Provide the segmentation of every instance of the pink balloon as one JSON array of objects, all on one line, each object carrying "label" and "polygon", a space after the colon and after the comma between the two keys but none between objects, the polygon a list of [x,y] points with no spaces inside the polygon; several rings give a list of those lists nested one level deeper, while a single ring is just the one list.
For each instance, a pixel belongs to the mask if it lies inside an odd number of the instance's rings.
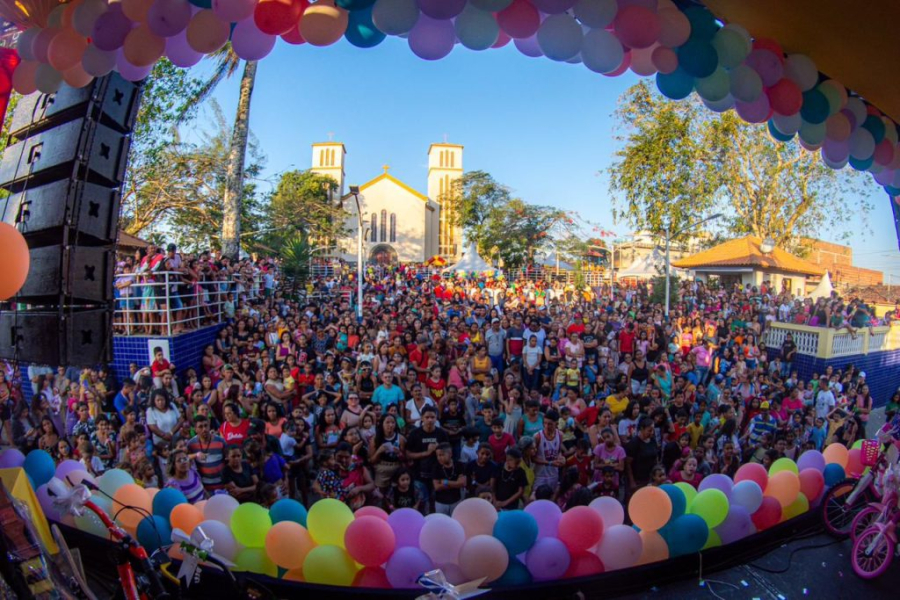
[{"label": "pink balloon", "polygon": [[156,0],[149,10],[146,23],[150,30],[155,34],[162,37],[171,37],[185,30],[189,23],[193,13],[191,4],[185,0]]},{"label": "pink balloon", "polygon": [[604,76],[611,77],[616,77],[624,73],[630,67],[632,56],[632,50],[627,50],[624,54],[622,63],[614,71],[607,73],[603,73]]},{"label": "pink balloon", "polygon": [[346,529],[344,538],[345,546],[349,555],[358,563],[370,567],[376,567],[385,563],[394,552],[396,540],[392,529],[386,521],[374,516],[362,516],[354,519]]},{"label": "pink balloon", "polygon": [[875,162],[881,165],[886,166],[890,165],[894,158],[894,146],[889,139],[885,138],[878,144],[876,146],[874,154],[874,158]]},{"label": "pink balloon", "polygon": [[192,66],[199,62],[203,56],[203,54],[194,50],[188,43],[185,30],[166,40],[166,45],[165,52],[170,61],[178,67],[187,68]]},{"label": "pink balloon", "polygon": [[616,34],[625,46],[638,49],[651,47],[659,38],[661,31],[660,21],[655,12],[641,6],[627,6],[619,10],[614,21],[614,26]]},{"label": "pink balloon", "polygon": [[456,506],[451,517],[459,522],[465,530],[467,539],[477,535],[492,535],[494,526],[498,517],[497,512],[492,504],[483,499],[477,498],[469,498],[464,500]]},{"label": "pink balloon", "polygon": [[466,533],[462,525],[455,520],[445,516],[444,518],[426,519],[419,536],[419,547],[437,564],[445,564],[456,563],[461,549],[466,540]]},{"label": "pink balloon", "polygon": [[644,77],[654,75],[658,70],[653,62],[653,54],[659,46],[632,51],[632,58],[630,68],[635,74]]},{"label": "pink balloon", "polygon": [[783,115],[792,115],[800,111],[803,103],[803,98],[802,93],[798,85],[789,79],[783,78],[765,92],[768,94],[771,107],[776,112]]},{"label": "pink balloon", "polygon": [[448,55],[453,49],[456,38],[454,26],[450,20],[436,20],[422,14],[409,34],[408,41],[409,46],[413,53],[425,60],[438,60]]},{"label": "pink balloon", "polygon": [[690,20],[677,8],[664,8],[657,14],[660,25],[659,41],[661,45],[670,48],[676,48],[684,44],[689,38],[691,30]]},{"label": "pink balloon", "polygon": [[124,79],[135,82],[142,80],[148,76],[152,70],[153,66],[139,67],[133,65],[127,61],[122,50],[119,50],[116,54],[116,69]]},{"label": "pink balloon", "polygon": [[229,22],[239,22],[253,15],[257,0],[212,0],[212,10],[222,19]]},{"label": "pink balloon", "polygon": [[485,583],[501,578],[509,563],[510,557],[503,544],[491,535],[478,535],[466,541],[459,554],[459,565],[464,575],[470,580],[485,577]]},{"label": "pink balloon", "polygon": [[258,60],[268,55],[274,47],[277,36],[265,34],[259,30],[255,23],[254,19],[250,17],[238,23],[232,33],[232,47],[237,56],[245,60],[252,61]]},{"label": "pink balloon", "polygon": [[466,0],[416,0],[419,7],[423,14],[434,19],[443,20],[447,20],[456,17],[462,12],[466,5]]},{"label": "pink balloon", "polygon": [[653,51],[651,59],[654,65],[659,72],[665,74],[669,74],[675,71],[678,66],[678,57],[674,50],[664,46],[660,46]]},{"label": "pink balloon", "polygon": [[118,3],[110,4],[110,8],[96,19],[94,26],[92,40],[93,44],[100,50],[110,51],[119,49],[124,43],[126,36],[134,26],[134,23],[124,15]]},{"label": "pink balloon", "polygon": [[737,471],[734,478],[735,483],[746,480],[755,481],[762,491],[766,488],[768,480],[768,474],[765,468],[761,464],[753,463],[748,463],[741,466]]},{"label": "pink balloon", "polygon": [[37,61],[47,64],[49,61],[49,48],[52,41],[62,30],[54,27],[48,27],[39,31],[32,42],[32,53]]},{"label": "pink balloon", "polygon": [[588,550],[597,544],[600,540],[604,530],[602,518],[598,512],[588,506],[576,506],[563,513],[559,525],[558,537],[573,554]]},{"label": "pink balloon", "polygon": [[745,60],[745,63],[757,72],[760,76],[765,87],[770,87],[776,84],[783,77],[784,71],[783,61],[771,51],[763,48],[752,50]]},{"label": "pink balloon", "polygon": [[513,0],[513,3],[506,8],[496,14],[496,18],[501,30],[514,39],[523,38],[528,38],[536,33],[541,23],[541,17],[537,8],[527,0]]},{"label": "pink balloon", "polygon": [[852,132],[852,123],[853,115],[848,111],[843,110],[829,117],[826,121],[826,137],[840,142],[848,140]]},{"label": "pink balloon", "polygon": [[378,507],[374,506],[365,506],[355,511],[354,515],[357,519],[364,516],[370,516],[378,518],[385,521],[388,521],[389,516],[384,510]]},{"label": "pink balloon", "polygon": [[640,559],[642,552],[643,544],[639,533],[630,526],[622,525],[615,525],[605,530],[597,549],[597,553],[602,562],[606,571],[628,568],[635,565]]}]

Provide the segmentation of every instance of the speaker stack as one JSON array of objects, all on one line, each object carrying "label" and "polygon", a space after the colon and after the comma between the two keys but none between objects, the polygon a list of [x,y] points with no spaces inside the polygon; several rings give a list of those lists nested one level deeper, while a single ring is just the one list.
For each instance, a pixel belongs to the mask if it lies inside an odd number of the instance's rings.
[{"label": "speaker stack", "polygon": [[45,365],[87,366],[111,360],[114,260],[120,200],[132,130],[140,99],[140,86],[113,73],[77,90],[64,85],[55,94],[33,94],[21,99],[13,112],[9,141],[0,162],[0,187],[9,195],[0,201],[3,220],[22,231],[30,250],[31,265],[29,275],[18,296],[0,310],[0,357]]}]

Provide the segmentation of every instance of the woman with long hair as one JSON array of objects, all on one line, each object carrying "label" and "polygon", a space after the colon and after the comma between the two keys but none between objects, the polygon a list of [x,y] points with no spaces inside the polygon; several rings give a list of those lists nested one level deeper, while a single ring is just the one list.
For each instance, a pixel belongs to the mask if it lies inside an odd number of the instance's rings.
[{"label": "woman with long hair", "polygon": [[401,466],[406,446],[406,439],[399,431],[395,417],[390,414],[385,414],[381,418],[377,426],[375,435],[370,444],[369,453],[369,461],[374,466],[376,487],[385,494],[390,487],[392,478],[394,474]]}]

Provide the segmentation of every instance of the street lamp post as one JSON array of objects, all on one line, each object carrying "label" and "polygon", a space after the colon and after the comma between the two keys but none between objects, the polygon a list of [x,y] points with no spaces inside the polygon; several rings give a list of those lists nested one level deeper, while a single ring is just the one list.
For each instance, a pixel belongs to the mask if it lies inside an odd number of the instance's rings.
[{"label": "street lamp post", "polygon": [[672,238],[676,238],[686,231],[716,219],[722,217],[722,213],[718,213],[699,221],[690,224],[683,227],[674,233],[671,233],[670,229],[671,225],[669,220],[667,219],[664,225],[665,239],[665,320],[668,321],[670,309],[670,242]]},{"label": "street lamp post", "polygon": [[363,298],[363,228],[363,217],[359,200],[360,194],[359,186],[349,186],[350,193],[354,198],[356,204],[358,221],[357,240],[357,316],[358,322],[362,322]]}]

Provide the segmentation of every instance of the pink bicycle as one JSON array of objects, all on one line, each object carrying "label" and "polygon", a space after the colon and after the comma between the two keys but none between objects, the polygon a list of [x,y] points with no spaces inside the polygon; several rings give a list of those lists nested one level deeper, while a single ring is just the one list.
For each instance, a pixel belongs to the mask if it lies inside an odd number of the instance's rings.
[{"label": "pink bicycle", "polygon": [[854,540],[851,558],[854,571],[860,578],[872,579],[880,576],[888,569],[898,551],[897,526],[900,521],[900,467],[890,465],[882,478],[884,493],[881,502],[872,503],[855,517],[851,530]]}]

